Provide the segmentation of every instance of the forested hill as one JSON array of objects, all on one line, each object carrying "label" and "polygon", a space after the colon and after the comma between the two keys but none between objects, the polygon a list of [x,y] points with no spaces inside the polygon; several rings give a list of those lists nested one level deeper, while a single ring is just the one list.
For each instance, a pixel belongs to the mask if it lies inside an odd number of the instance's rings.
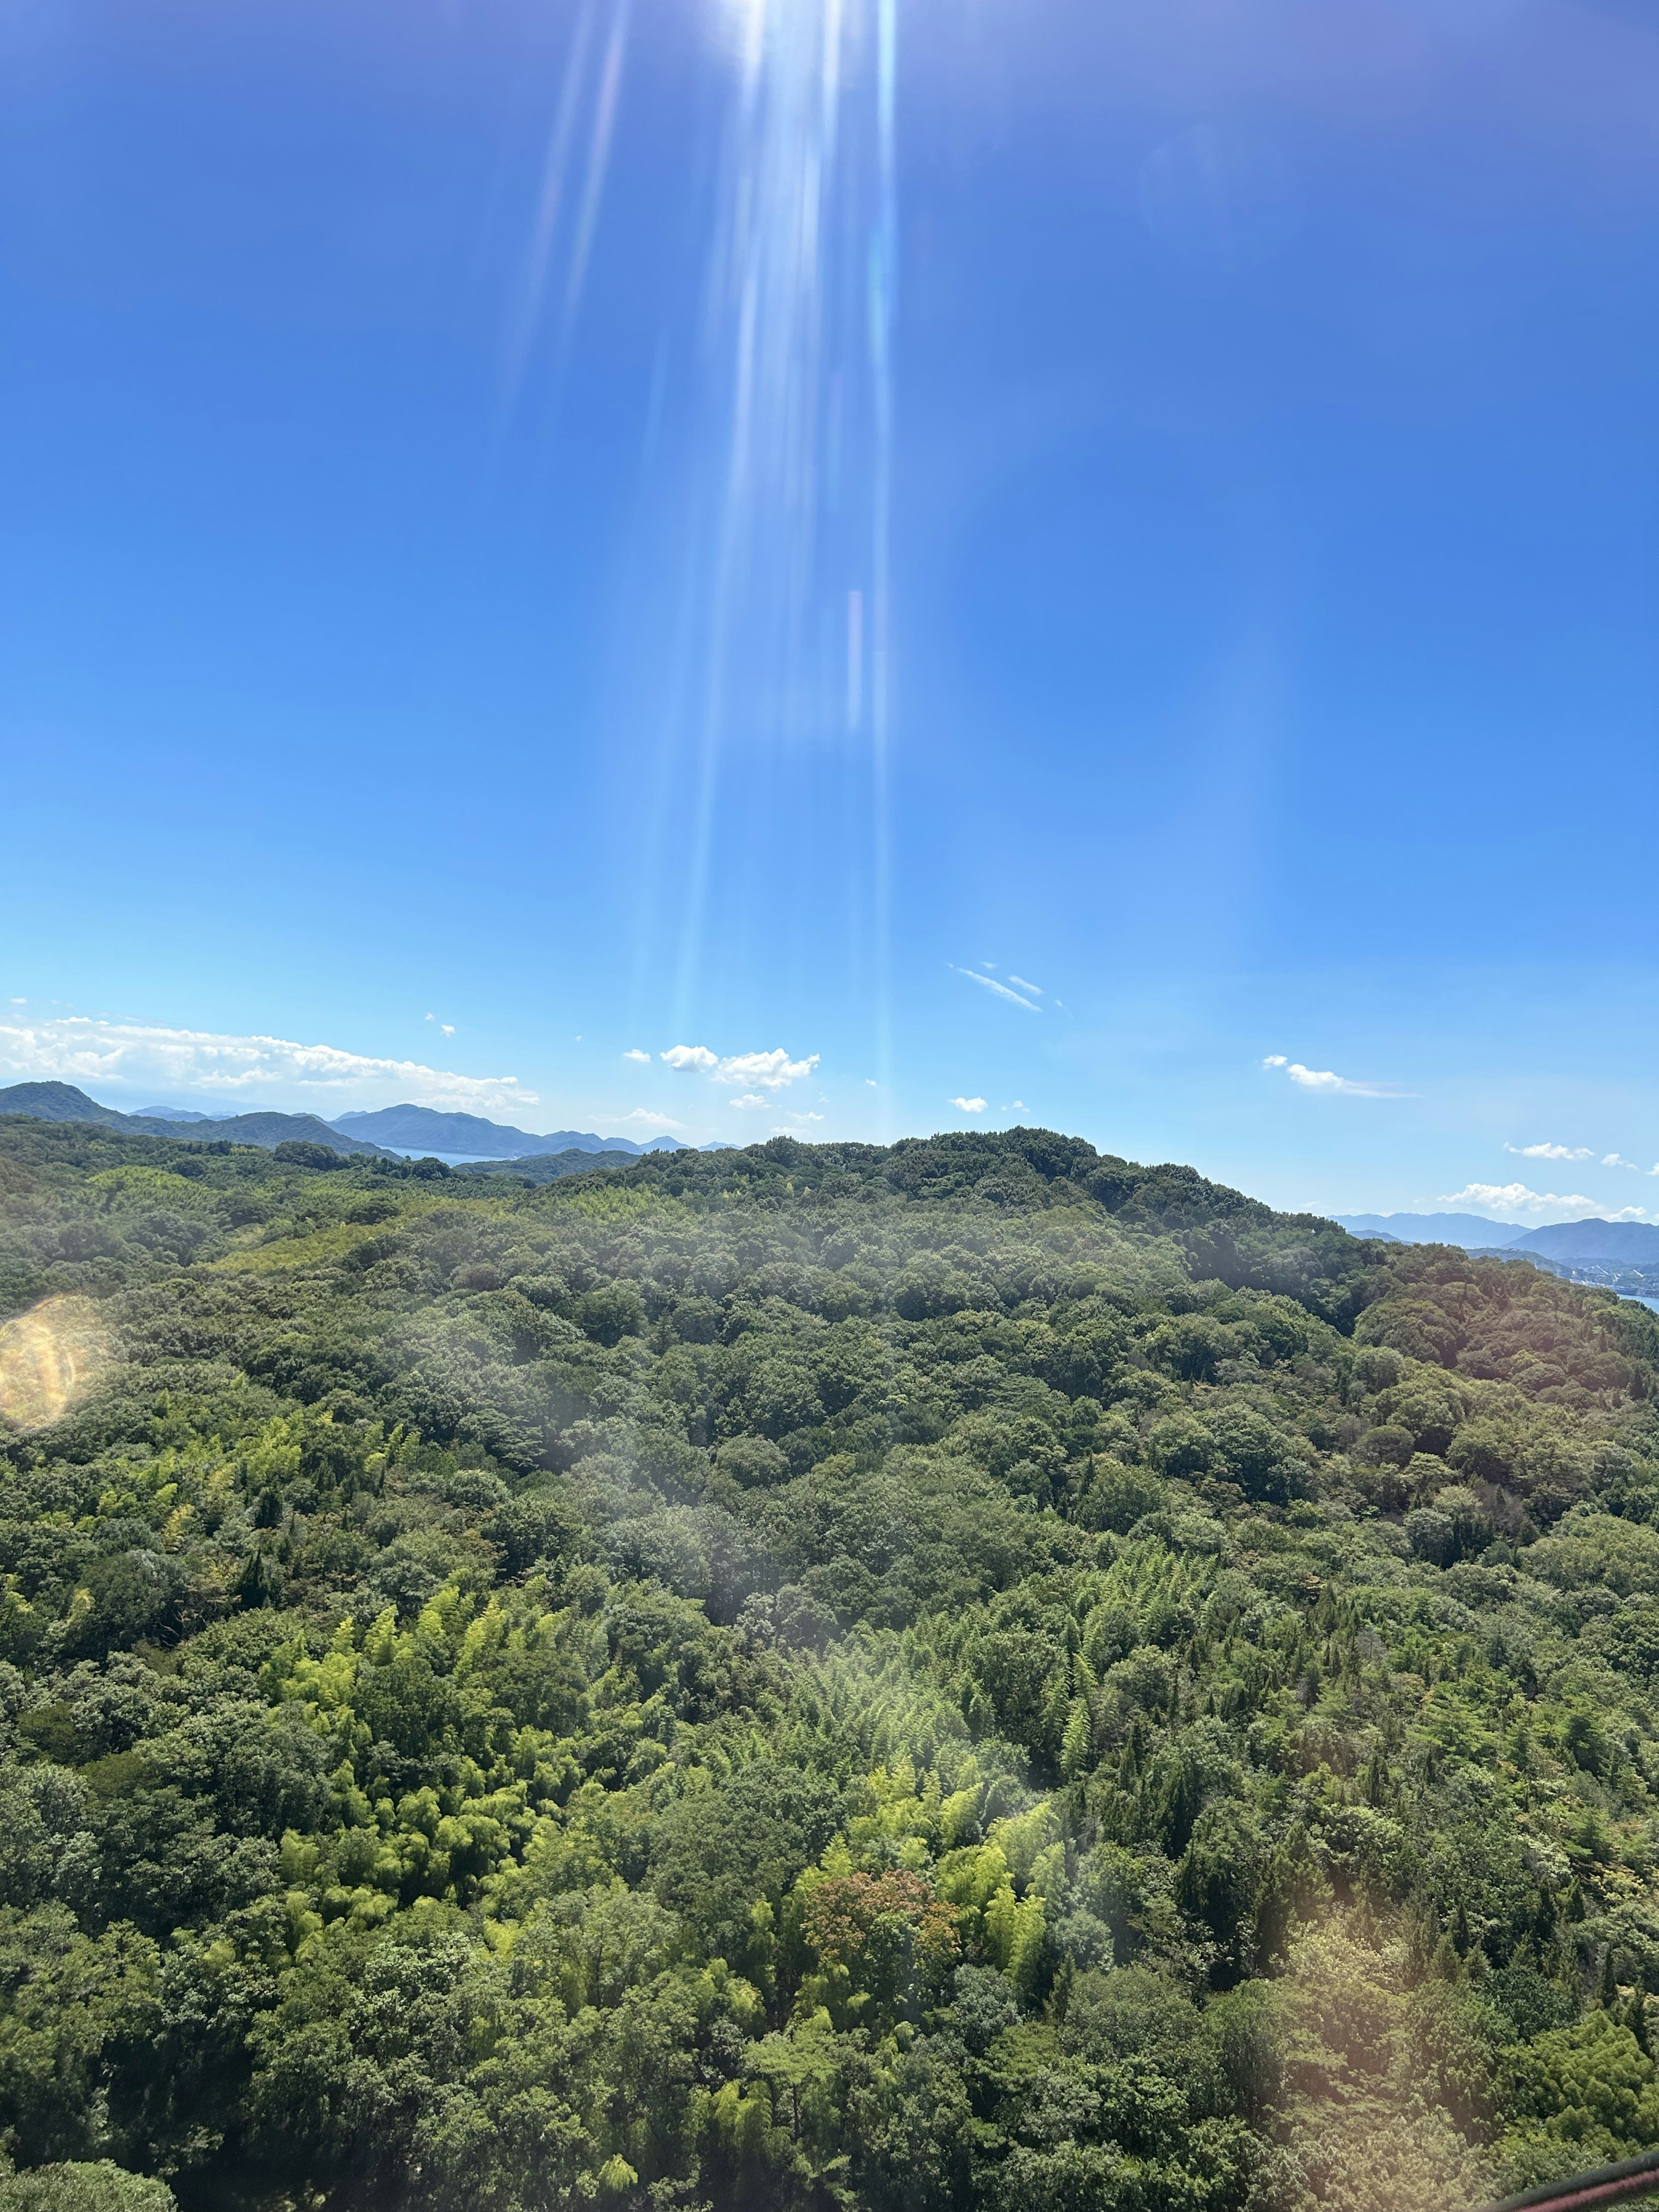
[{"label": "forested hill", "polygon": [[1167,1167],[1142,1169],[1046,1132],[659,1157],[545,1183],[17,1119],[0,1125],[0,1387],[8,1417],[0,1498],[0,2144],[19,2169],[112,2159],[100,2176],[0,2181],[7,2203],[167,2212],[159,2176],[186,2208],[776,2212],[1288,2212],[1455,2207],[1659,2142],[1646,1989],[1659,1989],[1659,1322],[1608,1294],[1454,1249],[1365,1243]]}]

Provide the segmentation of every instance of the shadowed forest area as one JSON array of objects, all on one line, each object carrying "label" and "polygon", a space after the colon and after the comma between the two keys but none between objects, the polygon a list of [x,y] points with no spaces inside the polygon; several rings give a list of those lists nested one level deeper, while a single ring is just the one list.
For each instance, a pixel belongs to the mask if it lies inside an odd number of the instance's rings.
[{"label": "shadowed forest area", "polygon": [[16,1120],[0,1122],[0,2203],[15,2212],[378,2207],[1200,2212],[1453,2209],[1659,2142],[1648,1991],[1659,1992],[1659,1318],[1520,1264],[1381,1243],[1043,1131],[652,1157],[550,1182]]}]

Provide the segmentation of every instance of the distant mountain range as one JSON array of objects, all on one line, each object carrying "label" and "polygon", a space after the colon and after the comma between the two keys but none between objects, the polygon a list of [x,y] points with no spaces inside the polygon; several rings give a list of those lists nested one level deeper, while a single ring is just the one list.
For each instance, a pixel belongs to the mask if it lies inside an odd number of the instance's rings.
[{"label": "distant mountain range", "polygon": [[1441,1243],[1469,1249],[1488,1249],[1507,1246],[1523,1233],[1513,1224],[1505,1224],[1473,1214],[1459,1212],[1419,1214],[1403,1212],[1383,1215],[1371,1213],[1331,1217],[1355,1237],[1380,1237],[1405,1243]]},{"label": "distant mountain range", "polygon": [[170,1120],[151,1115],[131,1115],[98,1103],[76,1087],[59,1082],[35,1082],[0,1088],[0,1113],[61,1122],[89,1122],[143,1135],[192,1141],[230,1141],[272,1150],[284,1141],[308,1141],[329,1146],[338,1154],[388,1157],[379,1146],[340,1133],[315,1115],[261,1111],[210,1120]]},{"label": "distant mountain range", "polygon": [[1610,1222],[1594,1218],[1574,1223],[1550,1224],[1528,1232],[1506,1249],[1534,1252],[1558,1261],[1601,1261],[1644,1269],[1659,1269],[1659,1226],[1635,1222]]},{"label": "distant mountain range", "polygon": [[684,1148],[678,1139],[664,1134],[642,1144],[626,1139],[565,1130],[539,1135],[465,1113],[447,1112],[407,1103],[370,1111],[356,1111],[338,1115],[331,1126],[342,1133],[397,1150],[471,1156],[479,1159],[514,1159],[530,1156],[544,1157],[568,1152],[618,1152],[637,1157],[647,1152]]},{"label": "distant mountain range", "polygon": [[131,1115],[99,1103],[72,1085],[47,1080],[0,1088],[0,1113],[56,1121],[89,1122],[143,1134],[190,1141],[225,1140],[270,1149],[285,1141],[303,1140],[325,1144],[342,1156],[398,1157],[406,1153],[476,1159],[487,1164],[531,1160],[538,1164],[537,1181],[584,1170],[581,1162],[597,1152],[633,1158],[659,1151],[733,1149],[721,1143],[692,1149],[665,1133],[646,1143],[569,1131],[536,1134],[467,1114],[447,1113],[410,1104],[343,1115],[331,1124],[313,1115],[257,1112],[217,1118],[177,1108]]},{"label": "distant mountain range", "polygon": [[1443,1243],[1469,1249],[1538,1255],[1559,1262],[1605,1262],[1634,1268],[1659,1270],[1659,1226],[1633,1222],[1610,1222],[1596,1218],[1523,1230],[1483,1217],[1461,1213],[1426,1214],[1332,1216],[1353,1236],[1382,1237],[1407,1243]]}]

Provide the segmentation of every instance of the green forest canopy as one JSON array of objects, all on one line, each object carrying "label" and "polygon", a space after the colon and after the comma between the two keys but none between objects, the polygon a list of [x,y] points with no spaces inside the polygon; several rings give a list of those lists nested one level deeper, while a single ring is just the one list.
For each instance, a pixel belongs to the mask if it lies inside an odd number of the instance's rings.
[{"label": "green forest canopy", "polygon": [[1142,1169],[1045,1131],[653,1157],[545,1183],[10,1119],[0,1144],[0,2203],[9,2212],[155,2212],[195,2207],[1038,2208],[1164,2212],[1456,2206],[1659,2142],[1646,1992],[1659,1990],[1659,1322],[1607,1293],[1449,1249],[1364,1243],[1169,1167]]}]

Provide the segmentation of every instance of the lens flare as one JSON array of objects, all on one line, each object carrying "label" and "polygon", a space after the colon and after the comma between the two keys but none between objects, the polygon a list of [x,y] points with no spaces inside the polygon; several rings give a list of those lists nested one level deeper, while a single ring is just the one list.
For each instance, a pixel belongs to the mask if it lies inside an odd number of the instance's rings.
[{"label": "lens flare", "polygon": [[94,1302],[71,1295],[50,1298],[0,1328],[0,1418],[22,1430],[42,1426],[56,1421],[96,1388],[116,1358],[114,1340]]}]

